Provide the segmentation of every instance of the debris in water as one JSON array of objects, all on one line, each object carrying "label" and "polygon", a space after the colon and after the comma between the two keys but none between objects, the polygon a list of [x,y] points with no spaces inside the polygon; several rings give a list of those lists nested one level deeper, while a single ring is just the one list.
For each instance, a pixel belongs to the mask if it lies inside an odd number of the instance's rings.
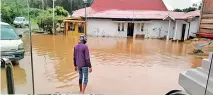
[{"label": "debris in water", "polygon": [[196,49],[192,52],[195,54],[205,53],[203,51],[199,49]]}]

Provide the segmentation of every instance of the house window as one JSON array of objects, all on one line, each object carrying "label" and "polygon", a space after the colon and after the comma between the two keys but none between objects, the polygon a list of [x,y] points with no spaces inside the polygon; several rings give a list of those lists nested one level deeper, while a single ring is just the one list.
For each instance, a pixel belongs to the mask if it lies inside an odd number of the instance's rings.
[{"label": "house window", "polygon": [[118,23],[118,31],[120,31],[120,23]]},{"label": "house window", "polygon": [[124,23],[118,23],[118,31],[124,31]]},{"label": "house window", "polygon": [[78,28],[79,32],[78,30],[79,33],[84,33],[84,24],[83,23],[79,23]]},{"label": "house window", "polygon": [[70,24],[69,22],[69,31],[75,31],[75,24],[71,22]]},{"label": "house window", "polygon": [[124,31],[124,23],[122,23],[122,31]]},{"label": "house window", "polygon": [[140,26],[141,31],[144,31],[144,24],[142,22]]}]

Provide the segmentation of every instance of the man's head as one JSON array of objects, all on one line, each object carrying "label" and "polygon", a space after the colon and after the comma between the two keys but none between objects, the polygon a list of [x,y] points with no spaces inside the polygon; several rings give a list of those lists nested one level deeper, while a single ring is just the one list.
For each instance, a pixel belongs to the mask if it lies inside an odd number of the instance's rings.
[{"label": "man's head", "polygon": [[86,44],[87,40],[87,39],[86,35],[80,35],[79,40],[85,44]]}]

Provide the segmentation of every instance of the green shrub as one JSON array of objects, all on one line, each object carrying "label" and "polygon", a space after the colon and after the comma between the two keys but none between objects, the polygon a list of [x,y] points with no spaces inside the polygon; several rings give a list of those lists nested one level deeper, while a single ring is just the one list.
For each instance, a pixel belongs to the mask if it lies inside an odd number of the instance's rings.
[{"label": "green shrub", "polygon": [[68,11],[63,8],[64,7],[56,6],[55,11],[56,15],[61,16],[68,16]]},{"label": "green shrub", "polygon": [[[29,12],[31,18],[35,18],[40,15],[38,14],[43,11],[43,10],[35,8],[31,8],[30,7]],[[28,16],[28,9],[27,8],[22,10],[21,9],[22,15],[27,16]]]},{"label": "green shrub", "polygon": [[37,21],[37,23],[40,29],[42,29],[47,32],[50,32],[50,34],[54,34],[52,30],[53,28],[53,21],[55,25],[54,30],[56,30],[57,19],[60,17],[56,16],[55,15],[54,21],[52,15],[49,11],[43,11],[45,12],[41,12],[37,18],[38,23]]},{"label": "green shrub", "polygon": [[68,12],[67,11],[63,9],[63,7],[56,6],[55,11],[54,9],[55,13],[54,20],[53,20],[53,16],[52,11],[53,11],[52,9],[48,9],[44,11],[40,12],[37,18],[37,23],[40,29],[41,29],[47,32],[50,32],[50,34],[54,34],[52,30],[53,30],[53,23],[54,21],[55,26],[54,29],[56,32],[56,27],[57,29],[56,24],[59,23],[63,23],[60,21],[58,21],[58,18],[60,18],[64,16],[67,16],[68,14]]},{"label": "green shrub", "polygon": [[[55,15],[60,16],[68,16],[68,14],[69,14],[67,10],[66,11],[63,7],[57,6],[54,8]],[[46,10],[51,13],[52,13],[52,10],[54,9],[50,8]]]},{"label": "green shrub", "polygon": [[9,6],[2,4],[1,7],[1,21],[6,22],[10,24],[12,24],[14,19],[15,19],[15,17],[19,16],[19,13],[13,9]]}]

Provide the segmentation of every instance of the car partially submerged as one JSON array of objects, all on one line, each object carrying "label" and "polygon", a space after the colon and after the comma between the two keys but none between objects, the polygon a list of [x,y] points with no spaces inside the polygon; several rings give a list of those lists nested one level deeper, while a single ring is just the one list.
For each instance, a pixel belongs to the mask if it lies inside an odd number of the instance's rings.
[{"label": "car partially submerged", "polygon": [[1,27],[0,31],[1,33],[0,45],[1,51],[0,49],[1,53],[1,58],[7,58],[11,60],[9,61],[17,61],[23,59],[24,57],[25,49],[24,51],[23,41],[21,40],[22,34],[18,35],[15,31],[8,23],[0,22]]}]

